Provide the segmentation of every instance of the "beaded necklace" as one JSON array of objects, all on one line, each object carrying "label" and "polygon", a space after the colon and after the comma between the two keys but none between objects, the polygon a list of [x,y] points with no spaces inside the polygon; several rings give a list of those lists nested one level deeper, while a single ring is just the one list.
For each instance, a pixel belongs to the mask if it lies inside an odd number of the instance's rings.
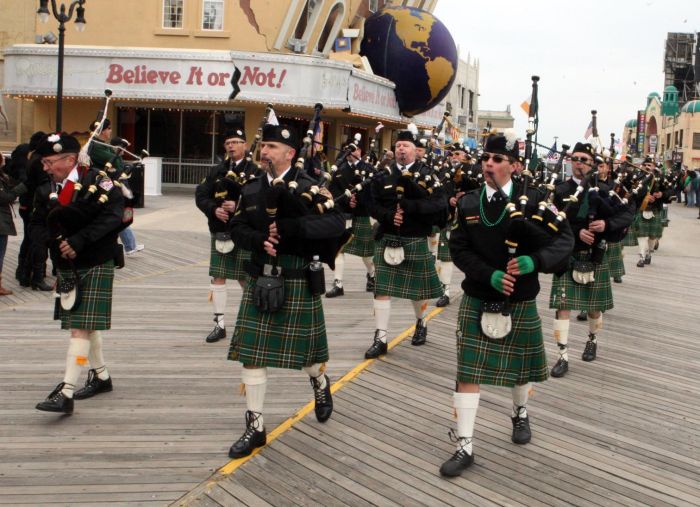
[{"label": "beaded necklace", "polygon": [[[488,220],[484,211],[484,201],[486,194],[486,185],[484,185],[481,192],[480,201],[480,207],[479,205],[481,219],[484,224],[488,227],[494,227],[500,223],[503,219],[505,215],[507,207],[505,207],[497,220],[493,223]],[[508,197],[510,201],[510,199],[514,185],[511,185]]]}]

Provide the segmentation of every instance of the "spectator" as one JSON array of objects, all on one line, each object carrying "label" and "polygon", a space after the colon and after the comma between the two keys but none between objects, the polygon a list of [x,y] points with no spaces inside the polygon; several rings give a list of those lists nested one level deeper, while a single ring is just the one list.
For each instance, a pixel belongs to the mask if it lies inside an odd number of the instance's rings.
[{"label": "spectator", "polygon": [[695,172],[691,170],[687,170],[686,173],[687,175],[684,181],[684,188],[686,196],[686,202],[688,207],[694,207],[696,204],[695,200],[696,194],[695,187],[696,189],[697,182],[695,182],[697,176]]},{"label": "spectator", "polygon": [[4,158],[0,152],[0,296],[12,295],[12,291],[2,286],[2,271],[5,254],[8,241],[8,236],[17,234],[13,219],[12,205],[18,196],[26,192],[26,186],[22,183],[18,182],[10,177],[5,171]]}]

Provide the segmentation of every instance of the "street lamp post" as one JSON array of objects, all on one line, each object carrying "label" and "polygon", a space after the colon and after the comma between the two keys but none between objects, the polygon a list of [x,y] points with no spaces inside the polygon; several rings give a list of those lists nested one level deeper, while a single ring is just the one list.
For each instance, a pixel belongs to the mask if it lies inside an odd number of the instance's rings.
[{"label": "street lamp post", "polygon": [[[51,14],[59,21],[58,55],[57,90],[56,99],[56,131],[61,133],[62,127],[62,106],[63,84],[63,75],[65,32],[65,24],[72,19],[74,10],[76,14],[75,25],[76,30],[80,32],[84,31],[86,23],[84,16],[85,9],[84,6],[86,0],[73,0],[68,7],[63,3],[57,9],[56,0],[51,0]],[[40,0],[40,6],[37,13],[41,22],[44,23],[48,22],[50,13],[48,7],[49,0]]]}]

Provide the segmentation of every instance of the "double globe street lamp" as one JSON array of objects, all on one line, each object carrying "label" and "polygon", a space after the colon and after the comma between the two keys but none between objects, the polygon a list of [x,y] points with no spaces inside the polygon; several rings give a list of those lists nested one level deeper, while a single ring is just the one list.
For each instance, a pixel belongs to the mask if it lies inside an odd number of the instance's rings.
[{"label": "double globe street lamp", "polygon": [[86,21],[84,16],[85,10],[84,4],[86,0],[73,0],[68,7],[63,3],[57,9],[56,0],[51,0],[51,12],[48,9],[49,0],[40,0],[40,6],[37,12],[39,19],[42,23],[47,23],[51,14],[59,21],[58,54],[57,92],[56,97],[56,131],[61,133],[62,127],[62,106],[63,84],[64,49],[65,35],[65,24],[71,20],[75,11],[76,17],[74,22],[76,30],[80,32],[84,31],[86,26]]}]

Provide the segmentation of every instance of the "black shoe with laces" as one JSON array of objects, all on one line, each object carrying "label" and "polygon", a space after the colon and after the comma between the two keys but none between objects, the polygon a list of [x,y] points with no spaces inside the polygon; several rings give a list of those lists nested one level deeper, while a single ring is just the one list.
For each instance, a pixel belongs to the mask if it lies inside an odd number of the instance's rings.
[{"label": "black shoe with laces", "polygon": [[422,319],[418,319],[415,326],[415,330],[411,342],[411,344],[415,346],[420,346],[426,343],[427,337],[427,327]]},{"label": "black shoe with laces", "polygon": [[622,278],[620,277],[614,277],[613,279],[614,283],[618,283],[618,284],[622,283]]},{"label": "black shoe with laces", "polygon": [[644,258],[640,258],[637,263],[636,266],[640,268],[644,268],[645,267],[645,263]]},{"label": "black shoe with laces", "polygon": [[568,361],[560,357],[557,362],[551,370],[551,376],[557,378],[563,377],[568,371]]},{"label": "black shoe with laces", "polygon": [[367,280],[366,285],[366,291],[369,292],[374,292],[376,284],[376,281],[374,276],[370,276],[368,273],[366,276]]},{"label": "black shoe with laces", "polygon": [[77,400],[87,399],[103,392],[111,392],[113,389],[111,376],[104,380],[99,378],[95,369],[90,369],[88,372],[88,377],[85,386],[75,392],[73,398]]},{"label": "black shoe with laces", "polygon": [[588,362],[594,361],[596,359],[597,347],[597,343],[592,340],[595,339],[595,335],[589,335],[589,339],[586,344],[584,351],[582,354],[582,360]]},{"label": "black shoe with laces", "polygon": [[44,278],[43,278],[36,280],[32,280],[31,285],[32,290],[34,290],[46,292],[53,291],[53,286],[47,283]]},{"label": "black shoe with laces", "polygon": [[205,339],[206,343],[212,343],[217,342],[222,339],[225,338],[226,334],[225,328],[223,328],[218,325],[218,321],[215,316],[214,322],[216,323],[214,328]]},{"label": "black shoe with laces", "polygon": [[332,298],[342,296],[344,296],[344,288],[339,286],[335,283],[331,290],[327,291],[324,295],[328,298]]},{"label": "black shoe with laces", "polygon": [[66,386],[65,382],[61,382],[48,396],[45,400],[36,405],[36,409],[38,410],[50,412],[64,413],[69,415],[73,413],[74,407],[74,400],[65,396],[62,392],[62,389]]},{"label": "black shoe with laces", "polygon": [[331,385],[329,377],[324,374],[326,385],[324,388],[320,388],[320,381],[315,378],[311,377],[310,381],[314,391],[315,403],[314,409],[317,420],[322,423],[329,419],[333,410],[333,402],[331,392]]},{"label": "black shoe with laces", "polygon": [[376,330],[375,333],[374,340],[372,344],[365,353],[365,359],[373,359],[378,357],[387,353],[387,343],[383,342],[379,337],[380,330]]},{"label": "black shoe with laces", "polygon": [[588,320],[588,316],[586,311],[581,311],[576,317],[578,321],[586,321]]},{"label": "black shoe with laces", "polygon": [[[511,439],[513,443],[521,445],[529,443],[531,440],[531,433],[528,416],[523,417],[519,416],[511,417],[513,428]],[[518,406],[518,414],[520,408]]]},{"label": "black shoe with laces", "polygon": [[651,254],[647,254],[644,259],[644,264],[649,265],[651,262]]},{"label": "black shoe with laces", "polygon": [[454,430],[451,430],[448,434],[453,442],[460,442],[460,448],[446,461],[445,461],[440,468],[440,475],[447,477],[456,477],[461,475],[461,473],[472,465],[474,461],[473,453],[469,454],[465,449],[466,444],[468,444],[468,439],[463,437],[456,437]]},{"label": "black shoe with laces", "polygon": [[450,303],[450,298],[448,295],[444,294],[437,300],[436,305],[436,307],[445,307],[449,305]]},{"label": "black shoe with laces", "polygon": [[254,428],[254,423],[261,414],[247,410],[245,415],[246,423],[246,429],[243,434],[229,449],[229,457],[233,459],[245,457],[251,454],[253,450],[266,444],[266,430],[263,428],[260,432]]}]

